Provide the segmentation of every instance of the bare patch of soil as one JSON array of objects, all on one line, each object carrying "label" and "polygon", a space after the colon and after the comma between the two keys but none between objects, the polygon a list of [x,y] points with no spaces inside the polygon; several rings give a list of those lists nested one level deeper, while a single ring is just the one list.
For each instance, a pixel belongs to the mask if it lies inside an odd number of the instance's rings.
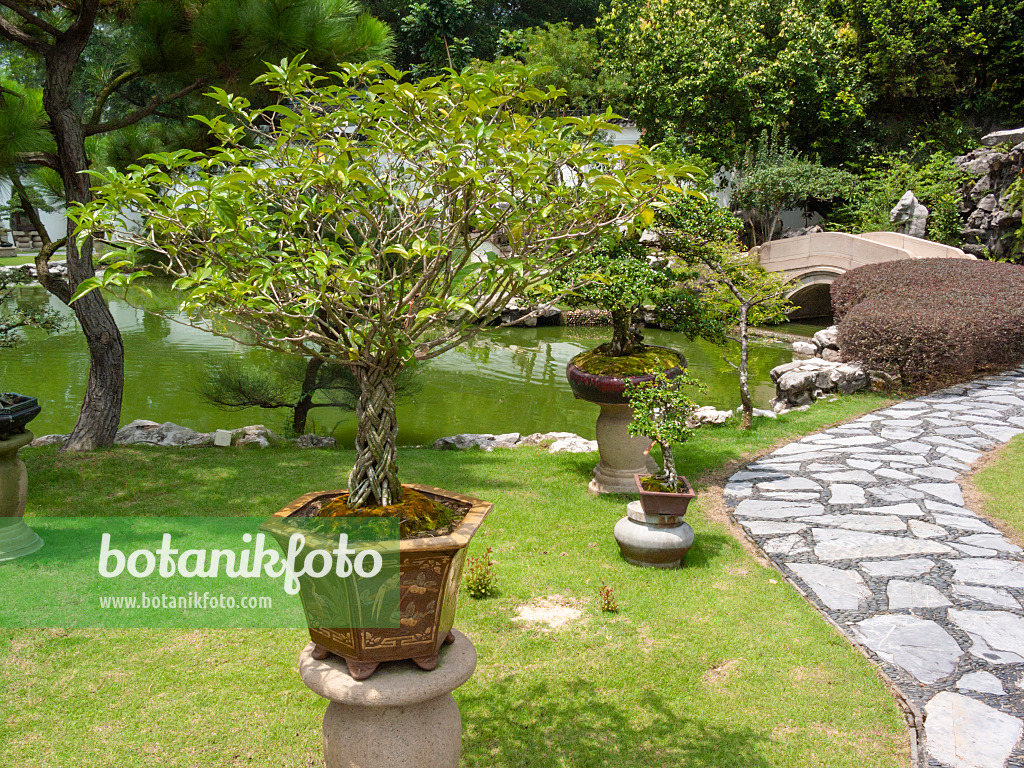
[{"label": "bare patch of soil", "polygon": [[514,620],[533,626],[546,625],[543,630],[557,629],[580,620],[583,614],[581,601],[562,595],[551,595],[543,598],[535,598],[520,606],[517,615]]}]

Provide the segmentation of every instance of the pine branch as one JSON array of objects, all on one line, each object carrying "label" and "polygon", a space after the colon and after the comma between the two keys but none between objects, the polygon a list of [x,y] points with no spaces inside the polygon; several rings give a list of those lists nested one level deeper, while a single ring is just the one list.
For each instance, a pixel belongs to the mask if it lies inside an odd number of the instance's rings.
[{"label": "pine branch", "polygon": [[24,6],[11,0],[0,0],[0,5],[8,8],[19,16],[29,24],[36,27],[41,31],[55,38],[59,38],[63,32],[44,20],[35,15]]},{"label": "pine branch", "polygon": [[176,92],[165,97],[154,96],[148,105],[119,119],[97,124],[89,124],[85,126],[85,136],[90,136],[118,130],[135,124],[145,118],[153,115],[159,107],[181,98],[209,83],[207,78],[201,78]]}]

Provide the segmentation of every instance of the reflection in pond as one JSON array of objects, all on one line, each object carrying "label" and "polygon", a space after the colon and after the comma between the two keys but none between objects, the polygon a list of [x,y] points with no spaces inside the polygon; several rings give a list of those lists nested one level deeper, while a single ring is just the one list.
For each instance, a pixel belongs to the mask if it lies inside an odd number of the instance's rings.
[{"label": "reflection in pond", "polygon": [[[398,403],[401,445],[426,444],[442,436],[465,432],[504,432],[569,431],[593,438],[598,406],[573,399],[563,372],[571,357],[608,339],[610,329],[597,327],[551,327],[495,329],[423,366],[408,397]],[[197,376],[212,363],[241,359],[263,366],[272,364],[276,354],[242,345],[139,310],[112,298],[111,310],[124,336],[126,355],[126,384],[122,424],[138,418],[175,422],[202,431],[261,423],[284,432],[289,413],[256,409],[224,412],[196,395]],[[37,396],[44,410],[32,425],[36,434],[70,431],[75,422],[87,379],[88,357],[84,340],[73,323],[65,331],[49,336],[29,329],[27,344],[0,352],[0,388]],[[655,330],[646,332],[647,342],[679,349],[686,355],[692,372],[709,387],[697,400],[721,408],[734,408],[739,404],[737,376],[721,358],[727,350],[735,357],[737,344],[726,350],[704,342],[688,342],[679,334]],[[767,374],[772,367],[792,359],[787,346],[754,346],[751,361],[752,392],[757,406],[765,408],[774,391]],[[332,408],[312,412],[318,431],[332,433],[347,447],[353,443],[355,427],[354,414]],[[69,311],[39,287],[21,287],[11,299],[27,306],[49,305],[69,315]],[[156,290],[156,301],[165,306],[174,297],[168,290]]]}]

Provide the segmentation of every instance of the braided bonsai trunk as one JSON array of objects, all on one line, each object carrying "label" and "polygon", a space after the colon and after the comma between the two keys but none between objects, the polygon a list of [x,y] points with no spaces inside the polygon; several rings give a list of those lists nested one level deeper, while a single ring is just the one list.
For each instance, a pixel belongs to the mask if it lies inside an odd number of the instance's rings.
[{"label": "braided bonsai trunk", "polygon": [[356,411],[358,423],[356,437],[356,460],[348,479],[349,506],[353,508],[376,505],[388,506],[399,502],[403,496],[398,477],[397,458],[397,419],[395,409],[395,381],[401,366],[392,360],[370,362],[354,367],[353,371],[360,388]]}]

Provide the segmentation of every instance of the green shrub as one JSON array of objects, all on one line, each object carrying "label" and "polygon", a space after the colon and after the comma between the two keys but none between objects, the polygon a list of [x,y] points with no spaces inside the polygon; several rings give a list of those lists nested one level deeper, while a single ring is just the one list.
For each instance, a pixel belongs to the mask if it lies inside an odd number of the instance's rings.
[{"label": "green shrub", "polygon": [[928,389],[971,377],[981,372],[1015,367],[1024,362],[1024,267],[973,260],[929,259],[898,261],[856,268],[837,278],[831,287],[833,310],[840,323],[840,344],[845,359],[859,360],[869,368],[897,376],[906,389]]}]

